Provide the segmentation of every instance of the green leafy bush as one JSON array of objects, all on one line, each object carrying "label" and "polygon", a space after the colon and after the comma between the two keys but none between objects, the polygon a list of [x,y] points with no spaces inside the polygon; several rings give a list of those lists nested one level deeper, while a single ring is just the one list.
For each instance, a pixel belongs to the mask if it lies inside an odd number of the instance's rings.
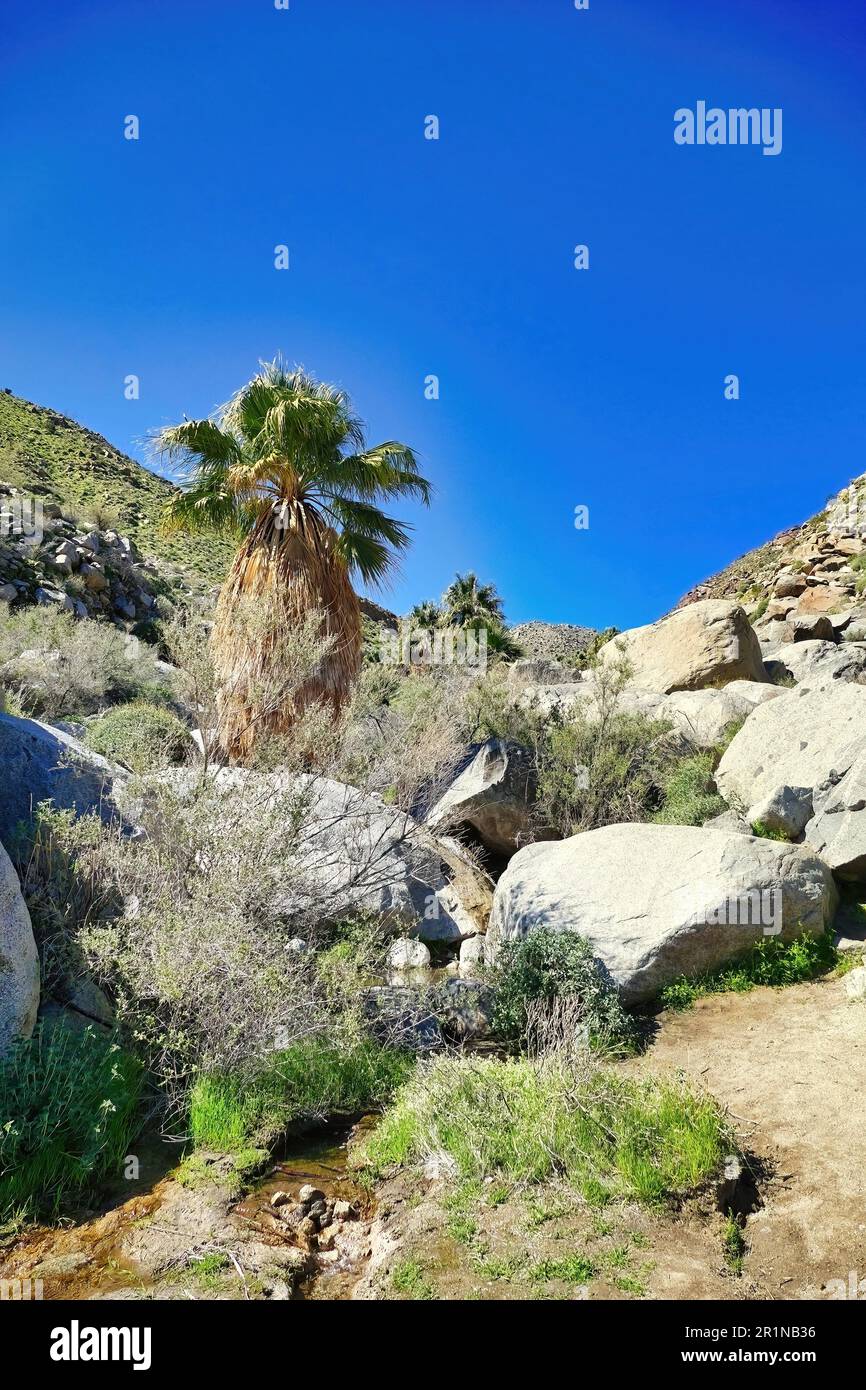
[{"label": "green leafy bush", "polygon": [[693,1191],[715,1174],[734,1142],[721,1107],[708,1095],[691,1090],[682,1080],[633,1080],[589,1061],[583,1068],[512,1060],[441,1057],[421,1066],[352,1161],[376,1175],[445,1155],[451,1160],[456,1177],[477,1181],[493,1176],[530,1184],[559,1178],[578,1190],[587,1201],[597,1204],[619,1197],[654,1202]]},{"label": "green leafy bush", "polygon": [[15,1216],[54,1215],[71,1200],[79,1198],[119,1171],[134,1133],[142,1081],[141,1065],[111,1040],[89,1028],[81,1033],[59,1024],[49,1030],[39,1024],[30,1040],[16,1042],[0,1063],[0,1223]]},{"label": "green leafy bush", "polygon": [[613,708],[594,712],[591,720],[581,713],[564,723],[551,725],[540,756],[538,810],[541,819],[563,836],[606,825],[650,819],[660,803],[660,787],[671,765],[673,755],[667,723]]},{"label": "green leafy bush", "polygon": [[274,1055],[263,1072],[252,1078],[240,1078],[226,1072],[201,1076],[190,1091],[189,1129],[196,1146],[226,1150],[270,1142],[292,1126],[338,1114],[350,1115],[382,1106],[406,1078],[413,1062],[406,1054],[365,1041],[342,1045],[319,1039],[305,1039]]},{"label": "green leafy bush", "polygon": [[492,978],[495,992],[493,1027],[499,1038],[513,1048],[525,1047],[527,1041],[528,1011],[533,1002],[569,998],[579,1001],[578,1019],[588,1031],[590,1044],[598,1048],[625,1050],[633,1046],[635,1034],[633,1022],[621,1003],[615,986],[600,973],[589,943],[578,934],[537,929],[524,938],[503,943]]},{"label": "green leafy bush", "polygon": [[190,736],[186,725],[170,710],[140,700],[111,709],[88,726],[86,738],[89,746],[97,753],[136,772],[144,772],[183,760],[190,747]]}]

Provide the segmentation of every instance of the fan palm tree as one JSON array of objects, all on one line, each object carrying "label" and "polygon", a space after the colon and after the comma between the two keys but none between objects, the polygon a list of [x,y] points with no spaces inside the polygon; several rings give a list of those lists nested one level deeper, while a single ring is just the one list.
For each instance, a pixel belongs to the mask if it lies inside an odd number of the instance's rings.
[{"label": "fan palm tree", "polygon": [[484,619],[501,625],[504,620],[503,603],[493,584],[480,584],[477,577],[472,571],[464,575],[458,574],[443,596],[442,603],[446,624],[463,627],[477,619]]},{"label": "fan palm tree", "polygon": [[443,617],[442,610],[436,602],[431,600],[425,600],[413,606],[409,615],[409,621],[412,628],[430,633],[441,624]]},{"label": "fan palm tree", "polygon": [[[361,665],[361,614],[351,579],[356,574],[366,583],[382,583],[409,540],[409,527],[383,512],[377,503],[391,497],[414,496],[429,504],[430,484],[420,475],[412,449],[393,440],[367,448],[364,428],[343,391],[314,379],[299,368],[288,371],[279,358],[268,364],[211,418],[184,422],[158,432],[155,445],[162,456],[188,470],[186,486],[172,497],[163,518],[166,530],[217,531],[236,537],[240,545],[219,597],[211,644],[220,687],[218,740],[223,754],[234,760],[247,760],[261,733],[285,733],[307,703],[328,701],[338,714]],[[276,629],[293,632],[317,615],[326,653],[304,688],[276,708],[261,710],[261,691],[280,655],[274,631],[247,629],[237,621],[239,609],[251,601],[261,601]]]}]

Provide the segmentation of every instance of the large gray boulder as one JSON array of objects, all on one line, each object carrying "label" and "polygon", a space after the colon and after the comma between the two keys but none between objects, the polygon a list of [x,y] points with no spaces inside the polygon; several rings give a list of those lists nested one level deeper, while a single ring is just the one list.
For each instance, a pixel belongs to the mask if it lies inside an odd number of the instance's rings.
[{"label": "large gray boulder", "polygon": [[0,714],[0,760],[4,774],[0,783],[0,838],[8,841],[19,824],[25,824],[31,820],[35,806],[43,800],[52,800],[58,809],[73,809],[79,814],[97,810],[106,819],[114,812],[114,788],[125,779],[123,772],[61,730],[39,721]]},{"label": "large gray boulder", "polygon": [[866,879],[866,753],[856,759],[839,782],[821,790],[819,807],[816,814],[806,827],[806,841],[830,866],[840,879],[857,882]]},{"label": "large gray boulder", "polygon": [[[742,679],[734,681],[720,689],[680,690],[667,695],[635,688],[625,689],[615,697],[613,707],[619,713],[641,716],[649,720],[667,722],[682,744],[698,749],[712,748],[722,741],[731,725],[742,723],[758,705],[783,694],[783,690],[768,683]],[[556,714],[566,719],[580,715],[590,723],[597,722],[603,711],[611,709],[611,701],[602,697],[600,683],[590,675],[578,684],[547,686],[526,685],[517,700],[521,706],[546,716]]]},{"label": "large gray boulder", "polygon": [[0,843],[0,1057],[16,1037],[29,1037],[35,1024],[39,1002],[39,963],[28,910],[22,895],[18,876],[4,847]]},{"label": "large gray boulder", "polygon": [[805,841],[843,878],[859,881],[866,873],[866,686],[837,681],[819,688],[797,687],[780,698],[757,709],[729,745],[716,772],[717,787],[728,803],[744,811],[751,822],[760,819],[762,808],[784,787],[800,789],[801,798],[811,790],[813,813],[803,832]]},{"label": "large gray boulder", "polygon": [[766,681],[759,641],[744,611],[738,604],[724,600],[703,600],[681,608],[653,624],[624,632],[605,645],[598,656],[603,667],[614,667],[625,656],[632,669],[630,684],[633,688],[667,694],[677,690],[692,690],[721,685],[733,680]]},{"label": "large gray boulder", "polygon": [[[330,778],[310,774],[262,773],[240,768],[223,768],[211,773],[205,812],[217,825],[223,817],[243,821],[245,800],[259,818],[263,808],[281,825],[295,848],[293,881],[274,884],[273,904],[278,912],[298,919],[333,920],[356,914],[371,914],[420,941],[458,941],[485,928],[492,895],[491,883],[456,842],[434,836],[408,813],[385,803],[380,797]],[[122,791],[119,804],[127,820],[147,823],[145,800],[169,784],[181,800],[195,796],[201,775],[186,768],[172,768]]]},{"label": "large gray boulder", "polygon": [[500,855],[509,855],[533,837],[533,821],[532,810],[536,795],[536,775],[531,751],[515,743],[500,739],[490,739],[481,746],[470,763],[456,778],[428,814],[426,823],[434,831],[457,829],[465,825],[471,826],[487,848]]},{"label": "large gray boulder", "polygon": [[798,684],[806,684],[814,689],[839,681],[845,682],[866,683],[866,647],[860,644],[850,643],[837,643],[825,640],[804,640],[784,645],[774,651],[767,664],[772,674],[792,679]]},{"label": "large gray boulder", "polygon": [[619,988],[625,1003],[634,1004],[654,998],[663,986],[683,974],[690,975],[720,966],[768,934],[788,939],[803,932],[821,933],[831,921],[839,898],[830,872],[817,856],[798,847],[723,830],[633,823],[604,827],[560,841],[535,844],[518,851],[497,885],[487,942],[487,959],[495,960],[500,944],[540,928],[578,933],[589,940],[601,964]]}]

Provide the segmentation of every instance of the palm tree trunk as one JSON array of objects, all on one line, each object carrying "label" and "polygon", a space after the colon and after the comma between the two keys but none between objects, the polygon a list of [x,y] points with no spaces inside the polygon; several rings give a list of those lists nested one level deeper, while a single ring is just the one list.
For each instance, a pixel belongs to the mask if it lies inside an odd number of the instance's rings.
[{"label": "palm tree trunk", "polygon": [[[335,549],[336,535],[316,513],[296,502],[265,510],[240,548],[219,597],[211,643],[218,682],[218,744],[223,755],[232,762],[248,762],[255,744],[267,735],[288,734],[300,713],[312,703],[330,704],[336,718],[348,698],[361,664],[361,617],[358,599],[352,588],[345,562]],[[285,670],[285,635],[296,631],[315,613],[321,613],[320,635],[334,640],[313,673],[299,689]],[[248,616],[254,607],[257,620],[251,623]]]}]

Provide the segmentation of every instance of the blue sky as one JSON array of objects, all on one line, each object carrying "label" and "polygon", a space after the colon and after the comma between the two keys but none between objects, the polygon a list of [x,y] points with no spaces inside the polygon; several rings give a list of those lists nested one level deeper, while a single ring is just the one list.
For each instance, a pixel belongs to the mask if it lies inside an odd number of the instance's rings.
[{"label": "blue sky", "polygon": [[[399,610],[442,590],[455,571],[472,568],[501,588],[509,618],[626,626],[656,618],[701,578],[814,510],[864,467],[866,352],[866,14],[859,0],[594,1],[580,13],[570,0],[292,0],[286,12],[266,0],[57,0],[37,6],[6,0],[0,68],[0,386],[72,415],[143,460],[149,429],[210,411],[277,351],[350,392],[373,440],[395,436],[415,446],[437,491],[431,512],[402,510],[418,527],[399,579],[382,600]],[[673,142],[675,109],[697,103],[783,109],[783,152],[773,158],[754,146],[680,147]],[[291,269],[273,269],[275,244],[290,246]],[[575,244],[590,246],[590,270],[573,269]],[[140,140],[123,139],[125,115],[139,115]],[[124,377],[140,376],[140,400],[124,400]],[[726,374],[740,376],[740,400],[724,400]],[[427,114],[441,120],[439,141],[422,138]],[[440,377],[440,400],[424,399],[427,374]],[[589,530],[574,529],[575,506],[589,506]]]}]

